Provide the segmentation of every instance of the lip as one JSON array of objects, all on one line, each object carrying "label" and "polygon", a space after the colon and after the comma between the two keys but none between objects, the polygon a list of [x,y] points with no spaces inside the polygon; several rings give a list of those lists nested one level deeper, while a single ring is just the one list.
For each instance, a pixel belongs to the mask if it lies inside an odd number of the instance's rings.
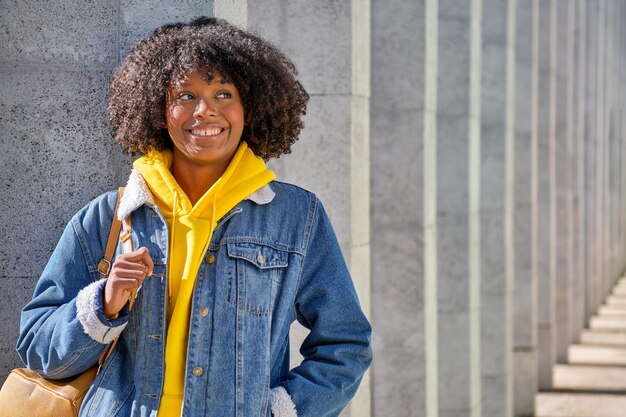
[{"label": "lip", "polygon": [[[227,127],[220,125],[197,125],[185,130],[187,134],[195,139],[201,140],[212,139],[216,138],[228,131]],[[204,132],[205,134],[201,134],[197,134],[198,130]],[[215,131],[217,133],[207,134],[206,133],[211,132],[211,131]]]}]

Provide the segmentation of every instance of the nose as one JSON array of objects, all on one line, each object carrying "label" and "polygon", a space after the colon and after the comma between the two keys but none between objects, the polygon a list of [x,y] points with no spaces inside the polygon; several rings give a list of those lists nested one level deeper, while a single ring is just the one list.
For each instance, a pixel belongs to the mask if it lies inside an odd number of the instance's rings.
[{"label": "nose", "polygon": [[217,113],[214,107],[207,101],[202,99],[198,101],[198,103],[193,113],[194,118],[199,119],[205,119],[211,116],[215,116]]}]

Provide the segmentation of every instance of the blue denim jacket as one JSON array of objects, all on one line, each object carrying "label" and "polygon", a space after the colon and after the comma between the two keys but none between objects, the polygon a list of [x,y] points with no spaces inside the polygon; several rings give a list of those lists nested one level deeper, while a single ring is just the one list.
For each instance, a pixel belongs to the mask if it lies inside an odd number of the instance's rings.
[{"label": "blue denim jacket", "polygon": [[[328,218],[318,199],[311,193],[289,184],[273,182],[237,205],[219,221],[195,282],[190,320],[183,408],[183,417],[250,417],[337,416],[354,394],[371,360],[370,336],[371,328],[360,307],[355,290]],[[134,248],[147,246],[155,265],[154,272],[140,288],[132,312],[124,308],[118,318],[109,322],[104,315],[102,305],[104,281],[99,279],[97,265],[103,254],[116,201],[116,192],[104,194],[77,213],[66,228],[36,287],[33,299],[23,308],[17,351],[28,367],[49,378],[62,378],[78,374],[95,364],[109,342],[121,333],[119,344],[87,394],[79,416],[156,416],[163,383],[166,327],[168,233],[166,224],[141,177],[133,171],[118,212],[120,217],[132,215]],[[310,330],[300,349],[305,359],[298,367],[289,370],[289,328],[295,319]]]}]

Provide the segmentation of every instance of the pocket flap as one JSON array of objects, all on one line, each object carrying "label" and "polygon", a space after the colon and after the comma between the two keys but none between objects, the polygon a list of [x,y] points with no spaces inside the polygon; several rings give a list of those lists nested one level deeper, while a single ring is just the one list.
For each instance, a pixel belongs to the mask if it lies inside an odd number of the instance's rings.
[{"label": "pocket flap", "polygon": [[228,243],[227,246],[228,254],[230,257],[242,259],[247,261],[262,269],[286,267],[288,266],[288,253],[265,245],[255,243],[243,242],[238,242],[236,243]]}]

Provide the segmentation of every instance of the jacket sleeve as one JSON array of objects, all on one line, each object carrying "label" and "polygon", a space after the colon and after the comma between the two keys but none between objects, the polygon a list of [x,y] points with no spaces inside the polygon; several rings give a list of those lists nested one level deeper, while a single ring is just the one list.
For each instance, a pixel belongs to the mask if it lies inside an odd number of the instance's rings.
[{"label": "jacket sleeve", "polygon": [[[22,310],[20,322],[20,333],[16,348],[20,357],[27,367],[46,377],[57,379],[77,375],[95,364],[106,347],[124,328],[128,320],[128,311],[124,309],[116,320],[108,321],[103,312],[103,295],[105,280],[99,280],[96,265],[102,255],[90,250],[90,239],[100,239],[100,232],[95,237],[93,231],[100,227],[97,210],[88,206],[76,215],[65,229],[36,286],[32,300]],[[108,234],[108,228],[101,233]]]},{"label": "jacket sleeve", "polygon": [[304,359],[300,365],[289,372],[288,379],[273,389],[271,394],[272,412],[277,417],[324,417],[337,416],[355,394],[364,373],[371,363],[372,353],[370,345],[371,327],[360,306],[355,289],[330,222],[321,204],[317,202],[295,303],[297,318],[300,323],[310,330],[300,349]]}]

